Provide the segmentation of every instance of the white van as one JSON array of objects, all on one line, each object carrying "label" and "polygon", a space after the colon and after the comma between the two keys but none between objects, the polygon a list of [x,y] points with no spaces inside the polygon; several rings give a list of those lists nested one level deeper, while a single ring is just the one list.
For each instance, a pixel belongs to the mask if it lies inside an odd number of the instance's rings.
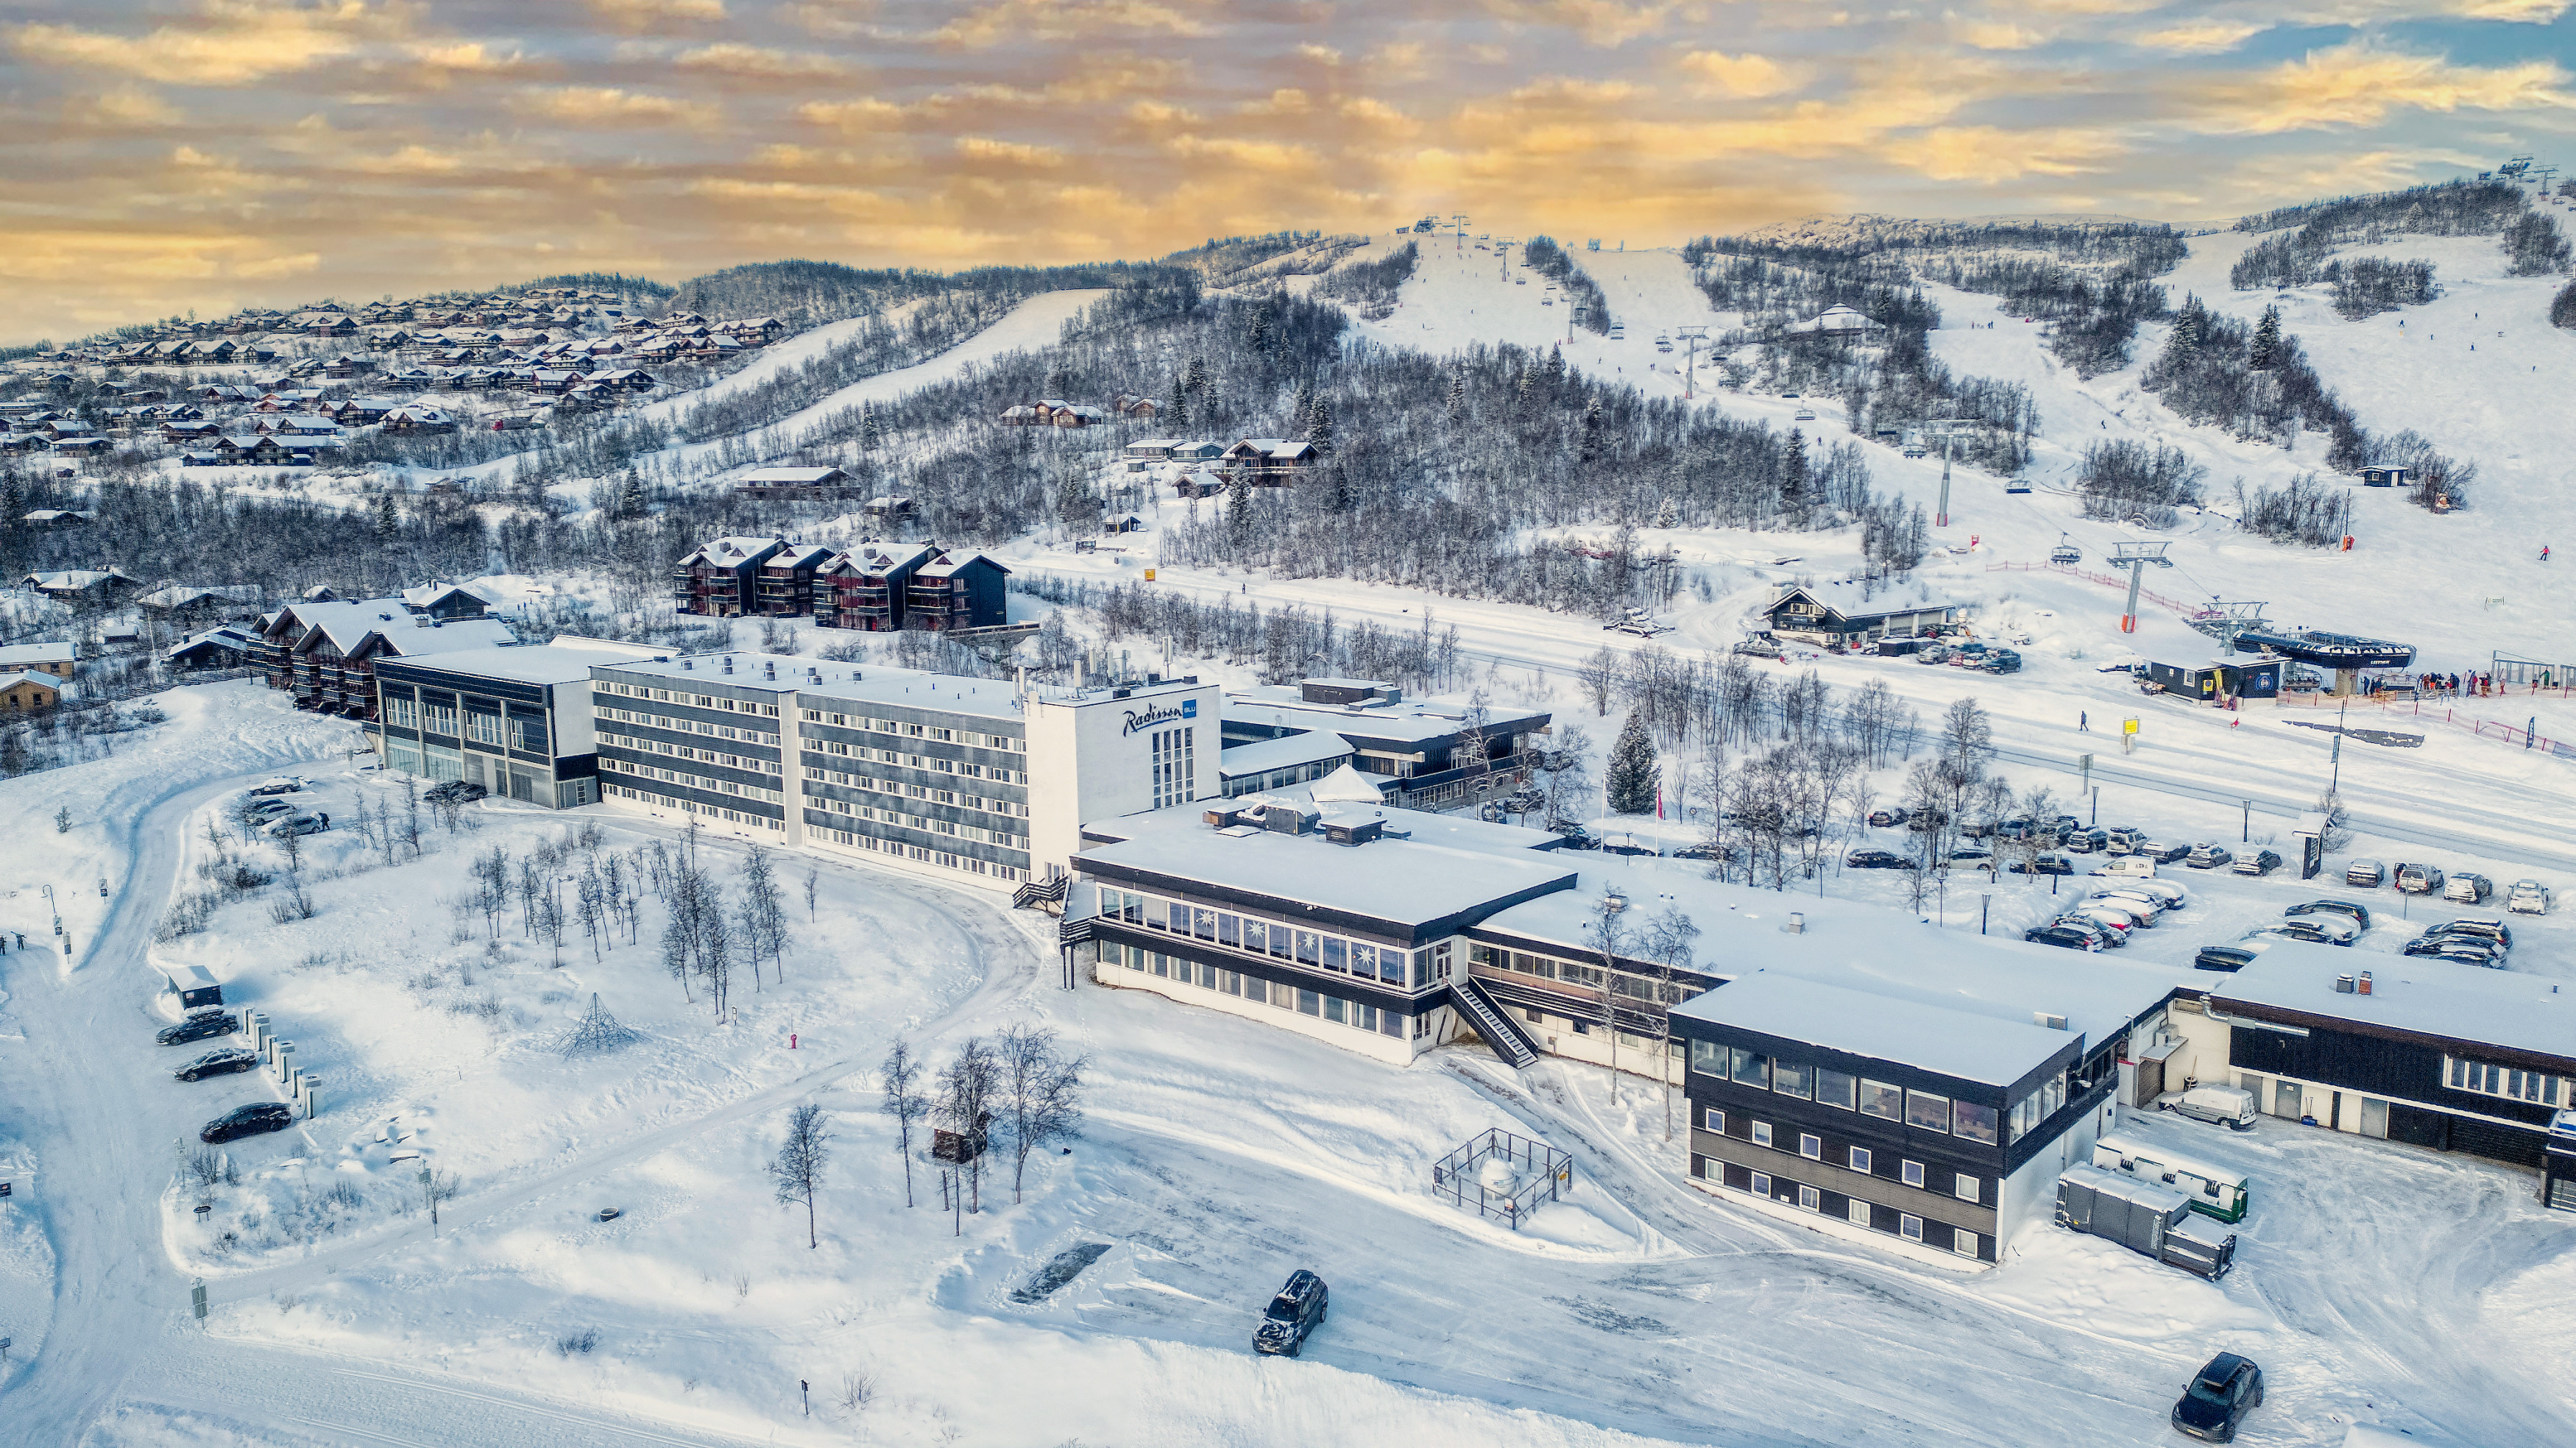
[{"label": "white van", "polygon": [[2098,875],[2152,878],[2157,874],[2156,862],[2143,856],[2124,855],[2113,858],[2093,873]]},{"label": "white van", "polygon": [[2254,1129],[2257,1115],[2254,1093],[2239,1088],[2215,1085],[2200,1085],[2189,1089],[2173,1102],[2158,1104],[2189,1119],[2226,1126],[2233,1130],[2245,1131]]}]

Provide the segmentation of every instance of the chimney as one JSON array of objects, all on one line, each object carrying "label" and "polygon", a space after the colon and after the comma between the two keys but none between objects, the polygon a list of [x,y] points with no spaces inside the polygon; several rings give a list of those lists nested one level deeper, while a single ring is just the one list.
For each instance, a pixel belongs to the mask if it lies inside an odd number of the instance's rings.
[{"label": "chimney", "polygon": [[1791,912],[1788,922],[1784,928],[1786,933],[1804,934],[1804,921],[1803,912]]},{"label": "chimney", "polygon": [[2373,983],[2371,971],[2363,971],[2358,974],[2357,988],[2359,994],[2367,996],[2373,994]]},{"label": "chimney", "polygon": [[770,681],[776,681],[776,666],[774,660],[765,661],[765,676]]},{"label": "chimney", "polygon": [[733,658],[730,654],[722,656],[723,673],[728,676],[732,675],[734,671]]},{"label": "chimney", "polygon": [[2353,974],[2340,974],[2335,978],[2334,989],[2337,993],[2355,993],[2357,989],[2356,978]]}]

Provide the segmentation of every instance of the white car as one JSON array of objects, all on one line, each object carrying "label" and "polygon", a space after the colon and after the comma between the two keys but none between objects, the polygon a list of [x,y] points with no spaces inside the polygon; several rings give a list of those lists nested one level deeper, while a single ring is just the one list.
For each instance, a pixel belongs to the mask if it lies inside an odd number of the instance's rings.
[{"label": "white car", "polygon": [[2087,902],[2063,912],[2060,918],[2082,921],[2102,928],[2110,939],[2116,943],[2125,945],[2130,935],[2138,926],[2137,917],[2115,905]]},{"label": "white car", "polygon": [[2083,903],[2108,905],[2122,910],[2134,916],[2141,927],[2152,928],[2157,924],[2163,910],[2161,904],[2148,897],[2123,891],[2105,890],[2091,892]]},{"label": "white car", "polygon": [[2139,894],[2161,902],[2163,908],[2169,910],[2184,908],[2189,902],[2188,892],[2180,885],[2161,878],[2122,879],[2115,886],[2105,887],[2114,893]]},{"label": "white car", "polygon": [[2512,913],[2543,914],[2548,912],[2552,903],[2552,894],[2547,886],[2531,879],[2515,882],[2507,898],[2507,910]]}]

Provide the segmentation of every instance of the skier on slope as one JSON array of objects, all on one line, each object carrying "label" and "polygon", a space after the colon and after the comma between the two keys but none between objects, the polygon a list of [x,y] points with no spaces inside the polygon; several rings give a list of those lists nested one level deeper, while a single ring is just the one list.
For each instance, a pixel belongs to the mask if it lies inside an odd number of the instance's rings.
[{"label": "skier on slope", "polygon": [[2550,548],[2545,544],[2540,554],[2540,561],[2544,562],[2549,561],[2550,555]]}]

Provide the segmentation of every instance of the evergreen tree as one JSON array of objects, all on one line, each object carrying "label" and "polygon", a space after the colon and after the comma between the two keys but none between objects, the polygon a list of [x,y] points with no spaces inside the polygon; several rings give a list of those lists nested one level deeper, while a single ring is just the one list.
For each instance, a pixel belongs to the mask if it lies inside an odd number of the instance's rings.
[{"label": "evergreen tree", "polygon": [[1462,425],[1466,420],[1468,412],[1465,368],[1463,364],[1453,368],[1451,385],[1447,396],[1447,410],[1450,423],[1454,426]]},{"label": "evergreen tree", "polygon": [[2267,306],[2261,315],[2249,346],[2248,367],[2255,371],[2271,371],[2278,363],[2280,342],[2280,317],[2277,307]]},{"label": "evergreen tree", "polygon": [[1332,468],[1326,502],[1327,511],[1338,514],[1347,514],[1355,508],[1355,495],[1346,469],[1338,463]]},{"label": "evergreen tree", "polygon": [[1203,353],[1193,357],[1188,370],[1187,383],[1189,390],[1200,398],[1203,408],[1209,391],[1209,378],[1207,364]]},{"label": "evergreen tree", "polygon": [[1552,346],[1546,365],[1544,379],[1551,394],[1555,393],[1561,384],[1565,375],[1566,369],[1560,346]]},{"label": "evergreen tree", "polygon": [[878,414],[871,403],[863,403],[861,421],[861,444],[864,450],[874,451],[881,445],[883,436]]},{"label": "evergreen tree", "polygon": [[1801,430],[1793,428],[1781,452],[1780,465],[1780,508],[1783,514],[1794,518],[1803,516],[1807,509],[1808,462]]},{"label": "evergreen tree", "polygon": [[1185,430],[1190,426],[1190,413],[1186,389],[1182,375],[1175,373],[1165,420],[1174,431]]},{"label": "evergreen tree", "polygon": [[1044,396],[1050,399],[1065,399],[1070,390],[1071,382],[1067,367],[1060,361],[1050,367],[1045,375]]},{"label": "evergreen tree", "polygon": [[1606,769],[1605,786],[1609,811],[1620,814],[1643,814],[1656,808],[1658,793],[1657,755],[1646,728],[1643,711],[1632,712],[1614,743]]},{"label": "evergreen tree", "polygon": [[1309,419],[1306,431],[1306,440],[1312,443],[1319,453],[1330,453],[1333,440],[1333,422],[1329,400],[1318,398],[1309,409]]},{"label": "evergreen tree", "polygon": [[1252,489],[1248,472],[1238,469],[1227,478],[1227,522],[1238,543],[1249,534]]},{"label": "evergreen tree", "polygon": [[374,523],[374,536],[379,543],[389,542],[398,534],[400,525],[399,515],[393,497],[388,493],[379,498]]},{"label": "evergreen tree", "polygon": [[1579,461],[1587,465],[1598,461],[1601,455],[1605,418],[1601,398],[1596,393],[1591,399],[1583,416],[1579,455]]},{"label": "evergreen tree", "polygon": [[1300,381],[1292,406],[1291,434],[1300,432],[1309,426],[1316,398],[1311,379],[1305,379]]},{"label": "evergreen tree", "polygon": [[[2576,282],[2571,282],[2557,293],[2550,306],[2549,319],[2553,326],[2564,328],[2576,328]],[[10,516],[14,518],[17,514],[12,503]],[[15,486],[13,478],[11,486]]]},{"label": "evergreen tree", "polygon": [[620,515],[627,518],[641,517],[645,509],[645,494],[639,473],[630,465],[625,474],[619,500]]}]

